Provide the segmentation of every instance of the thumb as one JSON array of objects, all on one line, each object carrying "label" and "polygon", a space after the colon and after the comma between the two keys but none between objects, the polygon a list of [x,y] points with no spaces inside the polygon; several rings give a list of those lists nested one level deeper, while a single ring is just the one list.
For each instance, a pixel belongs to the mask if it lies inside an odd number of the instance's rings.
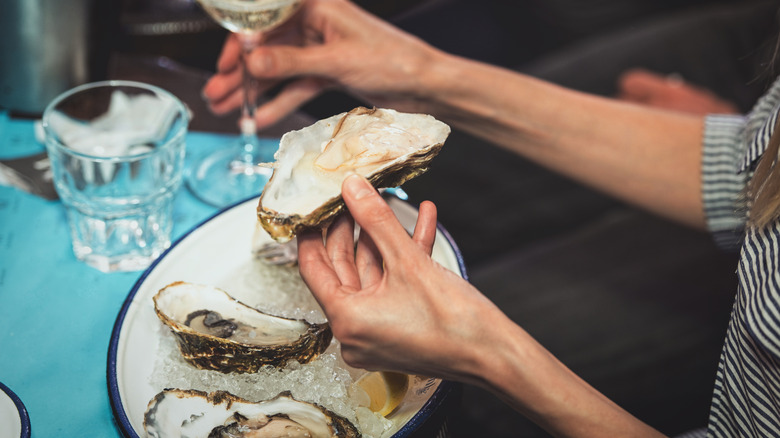
[{"label": "thumb", "polygon": [[347,177],[342,184],[342,196],[355,222],[361,226],[362,232],[366,232],[371,238],[386,262],[393,260],[408,249],[409,245],[417,247],[412,241],[410,236],[400,223],[390,207],[371,184],[360,175],[354,174]]}]

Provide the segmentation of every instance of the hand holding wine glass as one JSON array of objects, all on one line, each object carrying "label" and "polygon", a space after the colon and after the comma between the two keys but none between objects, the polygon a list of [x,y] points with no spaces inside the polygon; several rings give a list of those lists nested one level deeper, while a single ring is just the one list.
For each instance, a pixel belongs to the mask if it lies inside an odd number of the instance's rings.
[{"label": "hand holding wine glass", "polygon": [[273,151],[263,150],[258,142],[255,118],[256,101],[258,96],[257,83],[246,69],[246,59],[249,53],[261,43],[265,33],[281,24],[296,12],[302,0],[198,0],[205,11],[221,25],[235,34],[241,45],[242,103],[240,126],[241,136],[240,142],[236,146],[220,150],[206,157],[198,163],[188,179],[188,185],[195,195],[207,203],[220,207],[228,205],[259,193],[271,174],[271,169],[259,165],[260,163],[273,160]]},{"label": "hand holding wine glass", "polygon": [[[262,45],[253,51],[249,59],[249,71],[263,86],[269,88],[284,80],[284,85],[275,95],[258,107],[255,119],[259,127],[267,127],[289,115],[303,104],[329,89],[341,89],[369,105],[403,111],[436,115],[438,110],[428,88],[420,88],[426,77],[440,75],[430,67],[444,64],[451,56],[412,35],[406,33],[364,10],[347,0],[308,0],[300,6],[300,13],[293,19],[267,36]],[[217,114],[225,114],[237,108],[240,102],[239,52],[240,44],[237,38],[232,37],[226,42],[219,60],[217,72],[204,87],[203,94],[208,99],[210,109]]]}]

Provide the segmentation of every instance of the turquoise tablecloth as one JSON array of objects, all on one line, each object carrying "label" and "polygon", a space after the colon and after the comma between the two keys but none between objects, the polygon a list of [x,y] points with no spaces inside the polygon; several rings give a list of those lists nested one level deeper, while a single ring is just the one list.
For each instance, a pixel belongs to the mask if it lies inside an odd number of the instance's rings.
[{"label": "turquoise tablecloth", "polygon": [[[63,206],[59,201],[48,201],[15,188],[0,186],[0,381],[17,394],[26,407],[30,417],[32,436],[40,438],[82,436],[107,437],[122,435],[114,424],[106,383],[106,370],[108,346],[114,322],[125,298],[141,272],[105,274],[81,263],[73,257]],[[45,149],[35,139],[32,121],[11,119],[6,113],[0,112],[0,159],[16,158],[41,152]],[[175,200],[173,240],[191,228],[216,213],[217,209],[202,203],[182,187]],[[224,144],[226,140],[222,135],[193,132],[187,136],[188,159]]]}]

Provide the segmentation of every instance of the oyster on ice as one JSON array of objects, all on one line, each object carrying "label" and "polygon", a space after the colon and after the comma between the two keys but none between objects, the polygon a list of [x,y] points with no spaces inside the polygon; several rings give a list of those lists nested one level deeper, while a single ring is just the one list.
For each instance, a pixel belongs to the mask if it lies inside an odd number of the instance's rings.
[{"label": "oyster on ice", "polygon": [[354,172],[363,175],[377,188],[397,186],[427,171],[432,160],[441,149],[450,131],[449,126],[428,115],[403,113],[388,109],[370,109],[359,107],[348,112],[319,121],[304,129],[289,132],[282,137],[279,149],[275,155],[274,172],[264,189],[257,210],[259,220],[264,229],[276,240],[282,242],[290,240],[302,229],[319,227],[327,224],[345,207],[341,198],[341,185],[346,176]]},{"label": "oyster on ice", "polygon": [[230,438],[294,437],[321,438],[356,438],[361,436],[353,424],[346,419],[318,405],[293,399],[289,392],[284,392],[272,399],[254,403],[223,391],[217,391],[210,393],[194,390],[166,389],[158,394],[150,401],[144,416],[144,427],[149,438],[187,437]]},{"label": "oyster on ice", "polygon": [[301,363],[307,363],[326,350],[332,340],[332,333],[327,323],[313,324],[303,320],[291,319],[269,315],[246,305],[235,299],[224,291],[215,287],[181,282],[175,282],[161,289],[153,298],[155,310],[160,320],[168,326],[174,334],[184,359],[196,367],[224,372],[254,373],[263,365],[284,366],[288,360],[294,359]]}]

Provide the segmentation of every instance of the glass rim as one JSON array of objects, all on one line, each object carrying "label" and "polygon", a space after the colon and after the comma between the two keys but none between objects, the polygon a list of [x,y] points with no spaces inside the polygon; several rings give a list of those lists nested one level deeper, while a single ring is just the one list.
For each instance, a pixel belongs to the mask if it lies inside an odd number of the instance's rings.
[{"label": "glass rim", "polygon": [[[226,9],[233,11],[252,11],[257,9],[257,5],[249,4],[245,5],[228,0],[195,0],[200,4],[204,6],[214,6],[216,5],[226,7]],[[295,3],[301,4],[304,0],[272,0],[267,2],[267,4],[272,6],[283,5],[289,5]]]},{"label": "glass rim", "polygon": [[[97,162],[123,162],[136,161],[160,153],[171,145],[176,143],[186,135],[190,116],[186,105],[177,97],[170,92],[160,87],[143,82],[126,80],[106,80],[86,83],[67,90],[56,97],[46,106],[41,118],[41,125],[44,132],[44,145],[48,148],[51,143],[60,151],[67,154]],[[186,122],[166,141],[152,150],[130,155],[116,156],[99,156],[77,151],[61,142],[53,133],[51,126],[48,121],[56,106],[76,94],[92,89],[110,87],[123,87],[143,89],[171,99],[177,107],[177,112],[185,118]]]}]

